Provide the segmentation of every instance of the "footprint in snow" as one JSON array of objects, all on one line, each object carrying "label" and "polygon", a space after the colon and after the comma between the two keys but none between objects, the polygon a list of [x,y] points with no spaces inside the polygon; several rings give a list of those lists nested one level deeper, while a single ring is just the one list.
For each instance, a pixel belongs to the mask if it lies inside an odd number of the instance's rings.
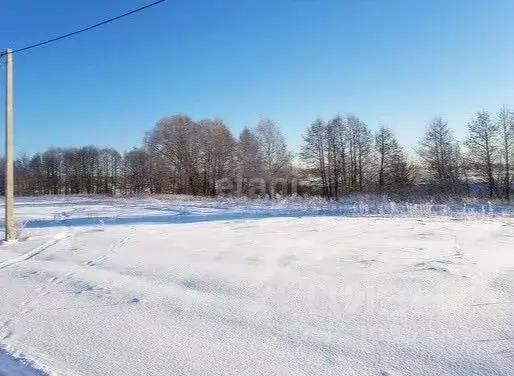
[{"label": "footprint in snow", "polygon": [[450,260],[446,260],[445,259],[441,260],[435,260],[432,262],[443,264],[453,264],[454,262]]},{"label": "footprint in snow", "polygon": [[370,265],[378,261],[375,259],[363,259],[358,262],[365,265]]},{"label": "footprint in snow", "polygon": [[295,257],[291,255],[286,255],[288,256],[283,256],[278,259],[277,262],[278,266],[282,267],[286,267],[291,266],[296,262],[296,257]]},{"label": "footprint in snow", "polygon": [[7,320],[2,323],[2,327],[8,327],[12,322],[13,321],[9,319]]},{"label": "footprint in snow", "polygon": [[42,286],[36,289],[37,292],[40,293],[41,296],[46,296],[50,294],[50,292],[46,287]]},{"label": "footprint in snow", "polygon": [[248,264],[254,265],[259,263],[260,262],[260,258],[256,257],[248,257],[246,260]]},{"label": "footprint in snow", "polygon": [[33,308],[26,308],[24,309],[20,312],[24,315],[31,313],[33,310]]},{"label": "footprint in snow", "polygon": [[2,336],[2,340],[6,340],[10,338],[14,333],[10,330],[9,330]]},{"label": "footprint in snow", "polygon": [[417,271],[427,271],[425,270],[444,272],[450,272],[450,270],[444,267],[436,265],[433,264],[433,261],[429,261],[427,262],[420,262],[415,264]]}]

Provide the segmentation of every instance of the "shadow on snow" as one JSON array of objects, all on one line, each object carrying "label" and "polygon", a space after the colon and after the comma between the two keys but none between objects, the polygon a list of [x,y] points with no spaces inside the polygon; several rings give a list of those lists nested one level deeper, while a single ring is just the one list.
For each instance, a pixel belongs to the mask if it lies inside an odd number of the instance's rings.
[{"label": "shadow on snow", "polygon": [[275,207],[269,206],[225,206],[222,211],[209,205],[202,207],[211,210],[195,212],[201,206],[171,206],[158,208],[164,214],[144,214],[145,210],[156,210],[155,206],[147,206],[143,211],[142,215],[110,216],[95,216],[71,217],[47,219],[33,219],[25,223],[25,228],[33,228],[97,226],[147,224],[178,224],[220,221],[247,220],[288,217],[312,217],[329,216],[352,217],[397,217],[420,218],[435,216],[466,218],[514,217],[513,207],[497,205],[423,205],[383,203],[381,204],[335,204],[331,205]]},{"label": "shadow on snow", "polygon": [[33,368],[30,362],[22,358],[16,358],[0,347],[0,376],[22,375],[25,376],[46,376],[47,374],[40,370]]}]

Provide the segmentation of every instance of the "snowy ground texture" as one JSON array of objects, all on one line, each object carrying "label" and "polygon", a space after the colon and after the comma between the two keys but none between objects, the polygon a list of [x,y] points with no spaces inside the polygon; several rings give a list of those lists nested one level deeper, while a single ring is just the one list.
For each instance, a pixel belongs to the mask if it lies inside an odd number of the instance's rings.
[{"label": "snowy ground texture", "polygon": [[17,199],[16,211],[22,227],[19,242],[0,245],[0,375],[85,375],[345,375],[396,376],[415,375],[514,375],[514,214],[511,208],[491,205],[403,205],[370,201],[330,205],[322,202],[232,202],[89,198]]}]

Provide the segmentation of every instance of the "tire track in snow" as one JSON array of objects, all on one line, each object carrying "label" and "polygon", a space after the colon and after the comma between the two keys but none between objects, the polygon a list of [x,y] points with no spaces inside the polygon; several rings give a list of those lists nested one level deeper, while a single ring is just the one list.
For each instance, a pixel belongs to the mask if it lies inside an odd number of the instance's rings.
[{"label": "tire track in snow", "polygon": [[[25,315],[31,312],[36,307],[33,307],[34,303],[48,294],[48,292],[45,287],[38,287],[36,290],[36,296],[23,301],[18,308],[14,316],[2,322],[0,326],[0,343],[6,341],[15,334],[13,327],[18,320]],[[31,259],[65,239],[70,239],[73,235],[67,228],[66,230],[53,236],[51,239],[37,247],[17,257],[0,262],[0,270],[4,269],[11,266]]]},{"label": "tire track in snow", "polygon": [[131,232],[134,231],[134,227],[132,225],[128,230],[124,232],[120,238],[111,245],[107,251],[106,251],[99,257],[94,260],[89,260],[82,263],[82,265],[94,267],[99,263],[101,263],[105,261],[111,256],[128,242],[130,241],[131,237]]},{"label": "tire track in snow", "polygon": [[[52,277],[48,280],[49,286],[38,286],[34,291],[34,295],[23,301],[18,307],[15,313],[9,318],[0,322],[0,350],[5,347],[16,334],[16,323],[34,311],[40,308],[41,304],[45,302],[49,295],[54,292],[54,287],[70,280],[77,271],[85,266],[80,264],[74,271],[70,271],[61,275]],[[31,259],[64,240],[70,241],[73,249],[76,235],[86,234],[100,230],[90,230],[73,232],[68,226],[64,231],[55,235],[51,239],[37,247],[19,256],[0,263],[0,270],[8,267]],[[102,262],[124,245],[130,240],[130,234],[132,227],[114,242],[102,256],[98,258],[95,262]],[[0,376],[2,376],[2,364],[0,364]],[[17,364],[16,359],[12,357],[13,364]],[[44,373],[34,373],[34,375],[47,375]],[[36,368],[35,372],[40,372]],[[27,375],[32,375],[32,373],[27,373]]]},{"label": "tire track in snow", "polygon": [[[127,231],[108,248],[101,256],[94,260],[87,261],[76,265],[65,273],[60,275],[54,275],[46,281],[49,284],[45,287],[38,287],[36,291],[38,295],[29,303],[33,304],[36,302],[44,302],[49,294],[56,293],[56,286],[63,286],[71,288],[71,290],[77,289],[76,293],[87,292],[98,289],[103,291],[105,288],[89,282],[87,279],[77,278],[74,276],[86,267],[94,267],[100,264],[130,240],[130,232],[134,229],[131,226]],[[93,229],[95,230],[89,230],[73,232],[70,232],[70,236],[66,237],[66,239],[70,244],[72,250],[77,250],[78,248],[75,243],[77,236],[94,232],[103,232],[103,230]],[[27,313],[33,310],[29,310]]]},{"label": "tire track in snow", "polygon": [[28,260],[39,254],[49,248],[60,242],[61,240],[66,239],[71,237],[70,233],[65,232],[55,235],[53,238],[39,246],[17,257],[7,260],[0,262],[0,270],[21,262]]},{"label": "tire track in snow", "polygon": [[[6,369],[13,374],[17,374],[29,376],[46,376],[46,373],[36,368],[31,368],[31,362],[24,359],[18,359],[5,349],[8,342],[12,337],[16,336],[16,331],[15,329],[16,323],[39,307],[39,304],[52,292],[45,286],[38,286],[34,291],[35,295],[30,297],[22,302],[18,307],[15,313],[9,318],[0,322],[0,376],[4,376],[2,372]],[[37,247],[19,256],[0,263],[0,270],[31,259],[64,240],[69,240],[73,241],[76,234],[73,233],[70,226],[66,226],[65,230],[53,236],[51,239]],[[54,284],[60,279],[56,276],[50,283]],[[60,278],[65,280],[70,273],[66,273]]]}]

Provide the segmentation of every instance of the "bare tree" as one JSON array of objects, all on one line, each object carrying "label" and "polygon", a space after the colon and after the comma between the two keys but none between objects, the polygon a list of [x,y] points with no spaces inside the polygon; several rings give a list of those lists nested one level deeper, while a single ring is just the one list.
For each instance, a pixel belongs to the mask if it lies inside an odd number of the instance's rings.
[{"label": "bare tree", "polygon": [[466,142],[469,152],[469,157],[471,165],[477,176],[486,180],[488,188],[489,196],[492,198],[496,189],[496,182],[494,178],[495,166],[497,157],[499,136],[499,127],[497,123],[492,120],[488,112],[483,111],[478,113],[474,119],[468,125],[468,136]]},{"label": "bare tree", "polygon": [[396,145],[396,141],[392,132],[392,131],[384,126],[381,126],[375,136],[375,147],[377,151],[379,158],[378,185],[379,192],[382,193],[385,191],[387,174],[391,167],[391,156],[394,152]]},{"label": "bare tree", "polygon": [[76,150],[79,173],[78,172],[79,180],[79,189],[80,193],[92,194],[97,193],[98,184],[97,184],[100,161],[99,157],[101,152],[95,146],[89,145]]},{"label": "bare tree", "polygon": [[346,136],[346,128],[341,116],[336,116],[326,124],[326,139],[328,179],[328,197],[333,198],[337,201],[344,185],[345,175],[344,177],[345,168],[344,164],[345,158],[345,145],[344,141]]},{"label": "bare tree", "polygon": [[98,192],[105,194],[115,194],[119,188],[119,178],[122,158],[119,152],[111,148],[100,149],[100,164],[98,174]]},{"label": "bare tree", "polygon": [[448,126],[447,122],[440,117],[436,117],[430,123],[423,138],[419,142],[419,146],[417,151],[422,160],[424,169],[428,175],[430,182],[436,189],[437,193],[450,194],[456,194],[462,192],[462,162],[460,158],[460,153],[459,146]]},{"label": "bare tree", "polygon": [[327,146],[326,127],[324,123],[321,119],[316,119],[307,130],[304,136],[304,143],[302,146],[300,154],[300,158],[310,166],[312,172],[320,181],[323,196],[330,198],[329,180],[328,176],[330,172],[327,169]]},{"label": "bare tree", "polygon": [[363,121],[357,117],[349,114],[347,117],[349,148],[349,174],[350,192],[364,192],[365,186],[371,183],[371,173],[373,170],[373,162],[372,157],[373,145],[372,134]]},{"label": "bare tree", "polygon": [[[259,143],[259,148],[261,159],[263,163],[263,172],[265,177],[269,182],[274,178],[282,174],[288,173],[291,166],[292,154],[288,151],[284,136],[274,122],[269,119],[264,119],[258,123],[256,132]],[[268,191],[271,195],[271,186]]]},{"label": "bare tree", "polygon": [[504,165],[504,175],[503,180],[505,197],[510,203],[511,185],[511,172],[510,159],[513,153],[514,143],[514,113],[505,107],[503,107],[498,114],[497,120],[501,141],[501,152]]},{"label": "bare tree", "polygon": [[235,141],[228,127],[219,119],[213,120],[204,120],[200,122],[203,140],[201,149],[203,157],[204,194],[216,195],[216,180],[227,177],[232,174],[234,167],[234,151]]},{"label": "bare tree", "polygon": [[140,149],[135,148],[124,155],[124,165],[125,187],[129,193],[140,194],[145,192],[150,188],[149,179],[149,172],[151,163],[150,160],[150,155],[145,149],[139,148]]},{"label": "bare tree", "polygon": [[253,131],[246,127],[245,127],[240,134],[236,147],[236,151],[235,151],[239,174],[241,178],[254,178],[260,176],[262,172],[261,170],[262,164],[261,156],[259,150],[259,142],[257,137]]},{"label": "bare tree", "polygon": [[339,199],[340,195],[346,193],[369,192],[376,186],[375,179],[378,170],[379,185],[385,189],[386,183],[386,177],[388,187],[395,185],[402,188],[410,183],[409,168],[405,154],[391,132],[385,129],[377,135],[375,148],[382,152],[381,156],[381,164],[376,163],[375,153],[372,134],[364,122],[351,114],[344,118],[337,116],[325,124],[321,119],[315,120],[307,130],[300,155],[301,159],[311,167],[311,172],[319,179],[321,186],[321,194],[328,198]]},{"label": "bare tree", "polygon": [[32,188],[33,182],[33,175],[30,166],[30,159],[25,153],[14,161],[15,181],[15,189],[17,194],[25,195],[29,194]]},{"label": "bare tree", "polygon": [[393,132],[384,126],[381,126],[375,136],[375,146],[378,157],[378,189],[380,193],[395,191],[399,192],[409,185],[411,180],[408,163],[405,153],[401,147]]},{"label": "bare tree", "polygon": [[64,178],[63,181],[63,190],[65,194],[76,194],[81,193],[81,168],[79,159],[78,150],[74,148],[70,148],[63,151],[63,163],[62,165]]},{"label": "bare tree", "polygon": [[[78,148],[52,148],[32,156],[22,155],[15,161],[16,180],[15,189],[17,194],[70,194],[167,193],[215,195],[220,193],[216,186],[218,179],[225,177],[263,177],[267,179],[266,192],[273,194],[272,179],[286,177],[292,172],[309,178],[314,177],[319,184],[319,193],[329,199],[337,200],[343,195],[380,192],[389,195],[401,194],[411,187],[414,178],[424,177],[433,194],[464,194],[467,181],[480,178],[486,182],[490,198],[498,193],[510,200],[512,175],[511,158],[514,148],[514,114],[504,107],[493,121],[487,112],[480,112],[468,125],[469,133],[466,141],[468,159],[462,158],[460,148],[446,122],[439,117],[432,120],[417,150],[423,165],[424,175],[408,161],[407,155],[391,130],[381,127],[374,135],[362,120],[353,115],[337,116],[326,122],[320,119],[315,120],[307,129],[299,157],[308,167],[292,168],[292,158],[283,135],[275,123],[268,119],[262,120],[255,130],[244,128],[236,142],[229,128],[221,119],[208,119],[196,121],[185,115],[175,115],[161,120],[145,135],[143,147],[130,151],[122,157],[115,149],[90,146]],[[0,194],[3,190],[3,182],[0,178]],[[473,171],[473,175],[468,177],[468,171]]]},{"label": "bare tree", "polygon": [[61,150],[52,148],[44,152],[42,156],[43,168],[45,172],[46,178],[46,194],[59,194],[61,185]]},{"label": "bare tree", "polygon": [[187,116],[183,115],[176,115],[162,120],[145,136],[145,144],[150,152],[151,157],[163,161],[168,167],[172,173],[174,184],[174,189],[176,193],[191,193],[195,195],[200,192],[201,186],[199,167],[201,160],[201,141],[200,126]]},{"label": "bare tree", "polygon": [[[30,194],[40,194],[44,192],[43,182],[44,182],[43,166],[42,163],[41,154],[37,153],[37,154],[33,155],[29,163],[29,167],[31,174]],[[66,177],[65,173],[64,175],[65,179]]]}]

